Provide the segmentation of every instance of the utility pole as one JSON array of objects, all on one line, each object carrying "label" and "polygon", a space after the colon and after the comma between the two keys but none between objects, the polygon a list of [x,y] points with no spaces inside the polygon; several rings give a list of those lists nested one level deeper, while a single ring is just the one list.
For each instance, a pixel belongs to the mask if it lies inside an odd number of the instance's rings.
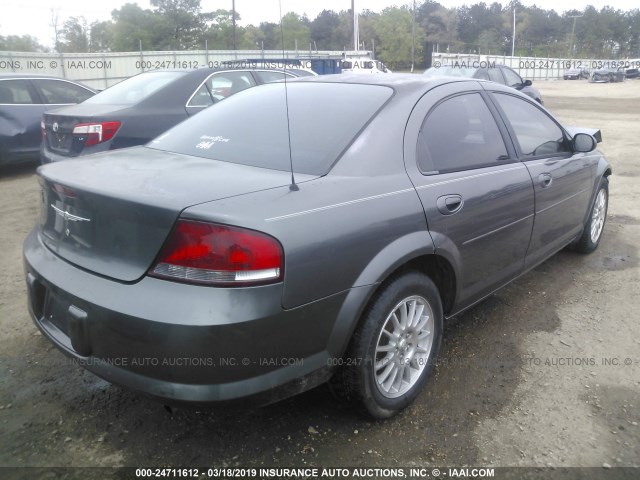
[{"label": "utility pole", "polygon": [[358,39],[357,28],[358,30],[355,8],[355,0],[351,0],[351,7],[353,18],[353,46],[355,51],[359,50],[358,49]]},{"label": "utility pole", "polygon": [[415,59],[415,18],[416,20],[415,11],[415,0],[413,0],[412,17],[412,37],[411,58],[411,73],[415,72],[414,71]]},{"label": "utility pole", "polygon": [[232,0],[232,22],[233,42],[233,49],[237,51],[236,34],[236,17],[235,0]]},{"label": "utility pole", "polygon": [[573,18],[573,22],[572,29],[569,41],[569,47],[567,57],[571,58],[571,54],[573,45],[572,46],[573,41],[576,23],[576,19],[581,17],[584,15],[577,15],[573,16],[569,16],[568,18]]},{"label": "utility pole", "polygon": [[515,41],[516,17],[516,10],[514,6],[513,13],[513,24],[512,43],[512,49],[511,56],[513,57],[515,53]]}]

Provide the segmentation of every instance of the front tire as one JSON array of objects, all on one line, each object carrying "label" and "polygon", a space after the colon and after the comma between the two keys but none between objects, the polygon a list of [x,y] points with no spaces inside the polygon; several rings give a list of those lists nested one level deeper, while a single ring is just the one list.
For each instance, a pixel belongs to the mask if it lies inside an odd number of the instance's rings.
[{"label": "front tire", "polygon": [[575,242],[574,249],[581,253],[591,253],[597,248],[601,240],[608,209],[608,178],[604,176],[601,180],[596,197],[581,237]]},{"label": "front tire", "polygon": [[364,313],[360,324],[355,331],[346,355],[343,369],[339,374],[340,390],[361,412],[378,419],[392,417],[410,404],[417,397],[433,370],[442,337],[443,314],[441,300],[437,288],[427,276],[418,272],[408,272],[389,281],[371,301]]}]

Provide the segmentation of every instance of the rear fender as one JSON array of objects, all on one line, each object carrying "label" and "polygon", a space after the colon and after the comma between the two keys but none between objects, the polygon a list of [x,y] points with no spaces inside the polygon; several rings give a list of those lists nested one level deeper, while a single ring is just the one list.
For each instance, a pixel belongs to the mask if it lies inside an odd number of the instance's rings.
[{"label": "rear fender", "polygon": [[435,248],[429,232],[425,230],[411,233],[395,240],[379,252],[369,263],[360,275],[349,292],[339,312],[329,341],[328,348],[329,355],[333,358],[340,358],[346,349],[354,331],[364,310],[381,283],[401,267],[417,257],[435,253]]}]

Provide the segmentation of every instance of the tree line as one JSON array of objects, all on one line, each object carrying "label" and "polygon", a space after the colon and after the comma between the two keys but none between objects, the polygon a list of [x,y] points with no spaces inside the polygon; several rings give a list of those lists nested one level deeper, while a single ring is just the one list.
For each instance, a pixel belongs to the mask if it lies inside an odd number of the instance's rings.
[{"label": "tree line", "polygon": [[[423,65],[429,52],[473,53],[510,56],[512,47],[513,13],[515,9],[515,55],[545,57],[602,58],[640,58],[640,9],[624,11],[606,7],[598,10],[592,6],[559,14],[553,10],[524,6],[517,0],[508,4],[479,2],[474,5],[448,8],[433,0],[415,1],[415,10],[409,6],[389,7],[380,12],[364,11],[359,17],[360,50],[374,50],[377,57],[393,68],[407,68],[414,58],[417,66]],[[313,19],[290,12],[282,16],[282,23],[263,22],[258,25],[240,26],[241,13],[223,9],[203,13],[199,0],[151,0],[152,9],[144,9],[131,2],[113,11],[111,20],[90,23],[83,17],[58,18],[56,11],[51,11],[51,24],[54,40],[54,51],[63,53],[186,50],[207,48],[213,50],[298,49],[301,53],[319,50],[353,50],[353,18],[350,10],[336,11],[324,10]],[[48,50],[31,35],[0,37],[0,50],[43,52]]]}]

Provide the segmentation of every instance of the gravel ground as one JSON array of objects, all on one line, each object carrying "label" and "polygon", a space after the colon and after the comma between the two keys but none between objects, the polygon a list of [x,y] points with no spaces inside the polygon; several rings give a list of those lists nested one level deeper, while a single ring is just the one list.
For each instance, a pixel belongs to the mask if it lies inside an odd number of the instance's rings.
[{"label": "gravel ground", "polygon": [[[71,466],[280,466],[475,466],[597,467],[640,466],[640,325],[634,312],[640,310],[638,251],[640,232],[639,166],[640,80],[619,84],[591,84],[581,81],[536,82],[548,108],[567,124],[602,128],[602,149],[613,166],[609,215],[600,249],[586,257],[565,250],[447,325],[439,364],[427,389],[405,413],[387,422],[361,420],[322,387],[286,401],[257,410],[241,411],[169,408],[108,383],[72,364],[38,333],[28,316],[21,260],[21,243],[37,218],[38,187],[33,166],[0,171],[0,367],[0,466],[62,467]],[[11,477],[29,478],[33,471],[10,470]]]}]

